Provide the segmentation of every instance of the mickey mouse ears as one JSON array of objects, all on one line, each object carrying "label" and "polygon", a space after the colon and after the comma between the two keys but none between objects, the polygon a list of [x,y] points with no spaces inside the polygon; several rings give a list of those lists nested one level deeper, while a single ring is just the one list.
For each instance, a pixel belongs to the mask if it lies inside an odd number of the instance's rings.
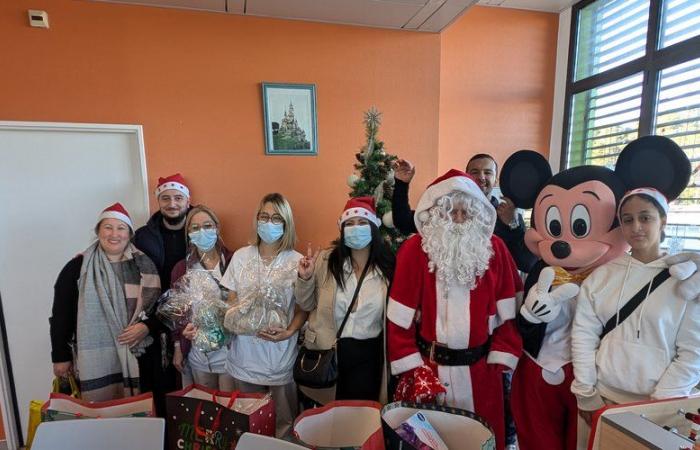
[{"label": "mickey mouse ears", "polygon": [[667,137],[652,135],[639,138],[626,145],[619,156],[616,165],[615,172],[623,181],[628,189],[633,189],[641,187],[649,187],[654,188],[664,194],[669,201],[676,199],[688,185],[691,173],[691,165],[684,151],[672,140]]},{"label": "mickey mouse ears", "polygon": [[515,205],[520,208],[532,208],[538,194],[547,182],[552,176],[551,169],[547,160],[540,154],[531,150],[520,150],[509,157],[502,168],[499,182],[503,195],[512,200]]}]

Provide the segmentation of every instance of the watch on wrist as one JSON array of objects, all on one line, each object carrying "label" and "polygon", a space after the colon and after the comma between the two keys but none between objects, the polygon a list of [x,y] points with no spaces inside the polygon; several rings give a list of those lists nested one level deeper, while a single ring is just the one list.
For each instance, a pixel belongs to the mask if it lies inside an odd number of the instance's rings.
[{"label": "watch on wrist", "polygon": [[517,214],[512,221],[508,224],[508,227],[512,230],[518,229],[520,225]]}]

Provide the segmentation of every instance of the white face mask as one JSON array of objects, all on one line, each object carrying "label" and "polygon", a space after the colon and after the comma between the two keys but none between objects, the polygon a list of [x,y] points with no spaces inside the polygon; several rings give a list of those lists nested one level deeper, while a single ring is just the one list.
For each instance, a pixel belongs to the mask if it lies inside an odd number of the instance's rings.
[{"label": "white face mask", "polygon": [[265,243],[270,244],[274,243],[282,237],[284,233],[284,224],[275,224],[271,222],[257,222],[257,234]]}]

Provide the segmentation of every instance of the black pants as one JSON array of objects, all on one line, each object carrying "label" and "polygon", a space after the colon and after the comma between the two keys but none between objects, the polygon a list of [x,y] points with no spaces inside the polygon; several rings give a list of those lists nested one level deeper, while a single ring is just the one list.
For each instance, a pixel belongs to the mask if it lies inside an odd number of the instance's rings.
[{"label": "black pants", "polygon": [[511,401],[510,403],[511,394],[512,372],[503,372],[504,402],[506,441],[506,445],[514,445],[516,442],[516,431],[511,409]]},{"label": "black pants", "polygon": [[[146,348],[146,352],[138,358],[140,377],[140,389],[142,393],[149,392],[153,393],[155,409],[157,417],[165,417],[165,395],[170,392],[176,390],[176,371],[171,363],[172,359],[169,352],[163,352],[162,339],[154,339],[154,341],[150,346]],[[163,367],[164,357],[166,359],[167,367]],[[168,339],[164,345],[171,344]]]},{"label": "black pants", "polygon": [[381,335],[375,338],[363,340],[351,338],[343,338],[338,341],[338,379],[336,387],[336,400],[369,400],[378,401],[382,379],[383,361],[383,337]]}]

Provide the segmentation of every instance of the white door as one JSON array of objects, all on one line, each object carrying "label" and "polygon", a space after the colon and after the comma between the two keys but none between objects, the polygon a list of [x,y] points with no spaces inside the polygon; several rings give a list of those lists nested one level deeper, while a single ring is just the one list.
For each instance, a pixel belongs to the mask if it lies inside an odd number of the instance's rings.
[{"label": "white door", "polygon": [[8,403],[11,381],[14,385],[23,435],[26,439],[29,401],[47,399],[53,377],[50,355],[49,320],[53,298],[53,285],[62,267],[92,242],[97,217],[102,209],[118,200],[127,208],[137,228],[148,219],[148,200],[142,129],[137,125],[112,125],[0,122],[0,292],[9,352],[5,357],[11,364],[14,379],[9,381],[6,371],[0,374],[4,412],[9,448],[16,448],[17,431],[13,420],[14,412]]}]

